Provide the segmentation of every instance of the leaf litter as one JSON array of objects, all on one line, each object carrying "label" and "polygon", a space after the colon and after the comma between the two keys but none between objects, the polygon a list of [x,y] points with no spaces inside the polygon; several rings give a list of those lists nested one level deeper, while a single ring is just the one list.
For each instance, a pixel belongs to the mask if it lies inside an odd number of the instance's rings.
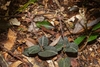
[{"label": "leaf litter", "polygon": [[[26,48],[40,44],[38,42],[38,38],[39,38],[45,35],[49,40],[48,45],[51,46],[56,46],[59,41],[61,37],[63,38],[67,36],[68,37],[68,41],[72,42],[74,40],[82,33],[79,34],[80,30],[84,28],[83,27],[81,27],[85,25],[84,21],[85,23],[84,17],[83,17],[77,12],[79,14],[74,14],[72,13],[72,15],[68,15],[66,11],[64,10],[67,9],[63,6],[61,4],[58,0],[53,0],[56,1],[52,3],[52,0],[51,3],[48,3],[48,0],[45,0],[43,3],[43,5],[40,5],[36,3],[31,5],[29,5],[28,10],[23,11],[19,14],[22,14],[21,18],[13,18],[15,19],[10,20],[10,23],[11,21],[13,25],[17,25],[10,28],[8,32],[7,39],[4,43],[3,41],[4,48],[6,48],[8,50],[7,55],[3,52],[5,52],[5,50],[2,51],[4,54],[5,60],[7,60],[9,64],[10,67],[14,67],[14,64],[17,67],[21,66],[22,65],[24,67],[59,67],[58,60],[62,60],[60,59],[65,57],[61,56],[64,54],[59,54],[56,55],[56,59],[52,60],[54,59],[46,60],[48,61],[43,60],[38,56],[37,55],[32,57],[28,56],[29,57],[24,56],[23,52]],[[92,65],[94,66],[97,64],[95,63],[100,64],[100,60],[97,60],[97,58],[100,58],[95,56],[100,56],[99,55],[99,47],[100,47],[99,45],[95,45],[98,46],[97,51],[97,53],[93,46],[89,45],[91,46],[87,46],[85,50],[82,51],[84,52],[79,52],[79,53],[78,57],[72,58],[71,59],[71,66],[74,67],[79,67],[83,65],[83,66],[85,65],[87,67],[89,66],[89,64],[85,64],[84,60],[88,62],[92,67]],[[96,18],[89,23],[87,23],[88,28],[89,27],[93,26],[98,23],[99,20],[100,22],[100,18]],[[88,47],[92,49],[93,49],[94,52],[90,53],[89,51],[88,53]],[[53,27],[49,29],[44,26],[51,26],[48,23],[50,23]],[[37,24],[37,21],[41,22],[39,28],[38,27],[36,24]],[[57,10],[53,9],[52,10],[52,6],[55,6],[53,3],[57,4],[56,5],[55,9]],[[43,46],[46,40],[47,39],[44,39],[42,44]],[[43,21],[48,21],[48,22],[43,25]],[[68,62],[65,59],[60,62]],[[6,58],[12,59],[10,58],[13,58],[14,59],[10,61]],[[93,57],[91,57],[87,54],[89,54]],[[72,11],[69,12],[72,12],[73,12],[74,8]],[[52,53],[52,52],[48,50],[48,51]],[[40,55],[42,55],[42,54],[40,52]],[[54,50],[53,53],[55,54]],[[44,57],[45,56],[47,55],[43,55]],[[87,61],[90,60],[91,62]],[[60,8],[56,8],[57,7],[59,7]],[[65,46],[61,47],[64,48],[64,47]],[[97,61],[97,62],[95,61],[96,59]],[[26,65],[23,64],[26,63]],[[48,5],[51,4],[50,6]],[[68,8],[67,5],[66,7]],[[69,25],[72,24],[71,26]],[[26,30],[21,30],[24,29]],[[77,35],[72,35],[75,34]],[[9,52],[10,51],[11,49],[11,52]],[[19,19],[19,21],[17,20]],[[20,27],[20,31],[19,29]],[[96,44],[98,44],[97,42]],[[42,52],[44,54],[46,53],[44,53]],[[96,54],[98,53],[98,55]],[[72,55],[74,55],[73,53]],[[60,55],[60,57],[58,56]],[[31,57],[31,61],[30,59]],[[1,59],[0,61],[2,61]],[[68,66],[70,66],[69,64]],[[79,21],[76,21],[77,20]],[[14,58],[15,57],[17,58]],[[86,59],[87,58],[89,59]],[[91,60],[92,59],[94,60]],[[81,61],[82,60],[84,61]]]}]

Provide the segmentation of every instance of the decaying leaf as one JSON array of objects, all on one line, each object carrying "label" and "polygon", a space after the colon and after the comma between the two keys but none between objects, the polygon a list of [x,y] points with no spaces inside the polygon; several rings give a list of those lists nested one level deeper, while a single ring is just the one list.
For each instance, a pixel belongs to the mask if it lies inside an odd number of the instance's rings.
[{"label": "decaying leaf", "polygon": [[[82,29],[84,28],[81,26],[86,26],[85,25],[86,20],[82,19],[81,21],[80,19],[80,23],[76,23],[75,26],[74,31],[73,29],[73,33],[77,33],[78,32]],[[87,23],[87,27],[90,27],[96,24],[100,21],[100,17],[94,20],[89,23]],[[81,25],[81,24],[82,24],[83,25]]]},{"label": "decaying leaf", "polygon": [[34,20],[35,22],[39,21],[43,21],[45,18],[42,16],[38,16],[34,18]]},{"label": "decaying leaf", "polygon": [[17,67],[23,62],[19,61],[16,61],[12,63],[9,67]]},{"label": "decaying leaf", "polygon": [[47,60],[48,66],[51,67],[55,67],[54,62],[51,60]]},{"label": "decaying leaf", "polygon": [[35,22],[32,22],[29,26],[28,31],[30,32],[34,32],[38,31],[38,27],[37,29],[36,26]]},{"label": "decaying leaf", "polygon": [[20,25],[20,22],[15,18],[11,19],[9,21],[11,25],[15,25],[18,26]]},{"label": "decaying leaf", "polygon": [[71,66],[74,67],[78,67],[78,63],[76,58],[72,58],[71,61]]},{"label": "decaying leaf", "polygon": [[54,18],[55,14],[51,13],[50,14],[46,14],[43,16],[50,19]]},{"label": "decaying leaf", "polygon": [[8,49],[9,50],[11,50],[14,45],[14,44],[16,40],[16,33],[10,29],[9,29],[7,37],[8,37],[8,40],[4,43],[4,47]]},{"label": "decaying leaf", "polygon": [[26,44],[29,48],[30,47],[36,45],[36,41],[34,39],[28,38],[26,40],[25,38]]},{"label": "decaying leaf", "polygon": [[0,8],[4,9],[2,10],[7,10],[7,8],[10,4],[11,1],[9,1],[4,5],[0,6]]}]

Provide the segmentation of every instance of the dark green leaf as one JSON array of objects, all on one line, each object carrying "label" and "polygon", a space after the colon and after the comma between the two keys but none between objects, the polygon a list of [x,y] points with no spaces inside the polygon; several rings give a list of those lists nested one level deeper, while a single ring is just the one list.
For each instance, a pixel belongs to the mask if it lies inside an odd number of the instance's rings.
[{"label": "dark green leaf", "polygon": [[37,53],[42,49],[38,46],[40,45],[34,45],[36,46],[32,46],[30,47],[25,49],[24,53],[27,57],[28,56],[31,54],[36,54]]},{"label": "dark green leaf", "polygon": [[67,38],[67,37],[62,38],[62,36],[55,47],[57,50],[58,51],[60,51],[65,44],[66,46],[69,42]]},{"label": "dark green leaf", "polygon": [[100,23],[99,23],[93,27],[92,31],[96,30],[100,28]]},{"label": "dark green leaf", "polygon": [[39,52],[38,54],[39,56],[44,57],[51,57],[57,55],[58,53],[52,50],[45,50],[47,51]]},{"label": "dark green leaf", "polygon": [[62,44],[58,44],[54,47],[58,50],[56,51],[60,51],[63,47],[64,45]]},{"label": "dark green leaf", "polygon": [[99,35],[97,34],[91,34],[88,39],[88,42],[90,42],[96,39]]},{"label": "dark green leaf", "polygon": [[87,37],[84,35],[82,36],[80,36],[74,40],[74,43],[78,45]]},{"label": "dark green leaf", "polygon": [[27,52],[29,52],[28,49],[29,48],[26,48],[23,53],[24,55],[29,56],[29,53]]},{"label": "dark green leaf", "polygon": [[70,43],[68,44],[69,46],[63,49],[65,50],[63,51],[68,52],[74,52],[72,53],[78,52],[78,45],[77,45],[74,43]]},{"label": "dark green leaf", "polygon": [[58,65],[59,63],[59,67],[70,67],[71,63],[70,58],[66,57],[68,58],[63,58],[59,60]]},{"label": "dark green leaf", "polygon": [[39,46],[40,45],[35,45],[37,46],[33,46],[28,49],[29,50],[29,54],[34,54],[38,53],[41,49]]},{"label": "dark green leaf", "polygon": [[48,29],[52,29],[54,27],[49,23],[51,22],[45,21],[41,21],[43,22],[38,21],[36,24],[37,27],[41,28],[42,26]]},{"label": "dark green leaf", "polygon": [[67,45],[69,43],[67,37],[61,38],[63,37],[61,37],[57,44]]},{"label": "dark green leaf", "polygon": [[64,39],[64,45],[67,45],[69,42],[67,38],[68,37],[64,37],[63,41]]},{"label": "dark green leaf", "polygon": [[44,46],[44,50],[49,50],[56,51],[57,53],[57,49],[55,47],[51,46]]},{"label": "dark green leaf", "polygon": [[46,36],[42,36],[42,37],[38,39],[39,44],[42,46],[47,46],[48,44],[48,38]]}]

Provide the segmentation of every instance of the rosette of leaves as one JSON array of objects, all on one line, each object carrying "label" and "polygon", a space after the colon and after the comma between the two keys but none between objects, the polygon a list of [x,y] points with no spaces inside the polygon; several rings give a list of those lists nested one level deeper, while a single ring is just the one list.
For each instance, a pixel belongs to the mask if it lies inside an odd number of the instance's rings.
[{"label": "rosette of leaves", "polygon": [[67,52],[73,52],[74,53],[78,51],[78,45],[77,45],[74,43],[70,43],[67,38],[68,37],[63,37],[65,38],[61,38],[55,47],[57,50],[58,51],[64,50],[62,51]]},{"label": "rosette of leaves", "polygon": [[[48,57],[52,57],[57,55],[59,51],[63,51],[65,55],[66,52],[73,52],[74,53],[78,51],[78,45],[77,45],[74,43],[70,43],[67,38],[67,37],[62,38],[62,36],[56,45],[54,46],[49,46],[49,41],[47,37],[45,36],[43,36],[38,39],[39,45],[36,45],[25,49],[24,54],[24,55],[28,56],[32,55],[37,54],[41,57],[48,58]],[[59,67],[70,67],[71,61],[70,63],[70,58],[68,57],[63,57],[65,58],[61,58],[58,63],[59,65]]]},{"label": "rosette of leaves", "polygon": [[42,36],[42,37],[38,39],[39,45],[36,45],[25,49],[24,53],[23,51],[24,55],[28,56],[32,55],[37,54],[42,57],[51,57],[57,55],[58,53],[56,48],[52,46],[49,46],[48,43],[49,42],[47,37],[46,36]]}]

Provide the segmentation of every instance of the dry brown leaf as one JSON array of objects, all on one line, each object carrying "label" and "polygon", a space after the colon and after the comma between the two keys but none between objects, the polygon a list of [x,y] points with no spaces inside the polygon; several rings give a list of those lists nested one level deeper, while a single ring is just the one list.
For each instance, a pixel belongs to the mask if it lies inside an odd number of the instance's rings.
[{"label": "dry brown leaf", "polygon": [[54,62],[51,60],[47,60],[48,66],[51,67],[55,67]]},{"label": "dry brown leaf", "polygon": [[55,67],[59,67],[58,63],[55,61],[54,62]]},{"label": "dry brown leaf", "polygon": [[25,57],[28,61],[29,62],[34,66],[32,67],[42,67],[44,66],[40,66],[40,64],[35,60],[36,59],[32,57],[28,57],[24,55],[22,56]]},{"label": "dry brown leaf", "polygon": [[34,39],[28,38],[26,40],[25,38],[26,44],[29,48],[30,47],[36,45],[36,41]]},{"label": "dry brown leaf", "polygon": [[77,59],[73,58],[72,57],[71,62],[72,67],[78,67],[78,64]]},{"label": "dry brown leaf", "polygon": [[14,44],[16,40],[16,33],[10,29],[9,29],[7,37],[8,37],[8,40],[4,43],[4,47],[8,49],[9,50],[11,50],[14,45]]},{"label": "dry brown leaf", "polygon": [[51,46],[55,46],[58,42],[60,40],[61,36],[57,37],[59,38],[55,38],[57,39],[53,41],[50,45]]},{"label": "dry brown leaf", "polygon": [[34,67],[41,67],[39,65],[35,64],[34,63]]},{"label": "dry brown leaf", "polygon": [[55,35],[56,32],[53,31],[45,28],[46,27],[41,27],[42,30],[49,33],[53,35]]},{"label": "dry brown leaf", "polygon": [[17,62],[13,62],[9,67],[17,67],[23,62],[19,61],[15,61]]},{"label": "dry brown leaf", "polygon": [[50,19],[54,18],[55,14],[51,13],[50,14],[46,14],[43,16]]},{"label": "dry brown leaf", "polygon": [[59,22],[58,21],[54,21],[55,26],[56,25],[59,25]]}]

